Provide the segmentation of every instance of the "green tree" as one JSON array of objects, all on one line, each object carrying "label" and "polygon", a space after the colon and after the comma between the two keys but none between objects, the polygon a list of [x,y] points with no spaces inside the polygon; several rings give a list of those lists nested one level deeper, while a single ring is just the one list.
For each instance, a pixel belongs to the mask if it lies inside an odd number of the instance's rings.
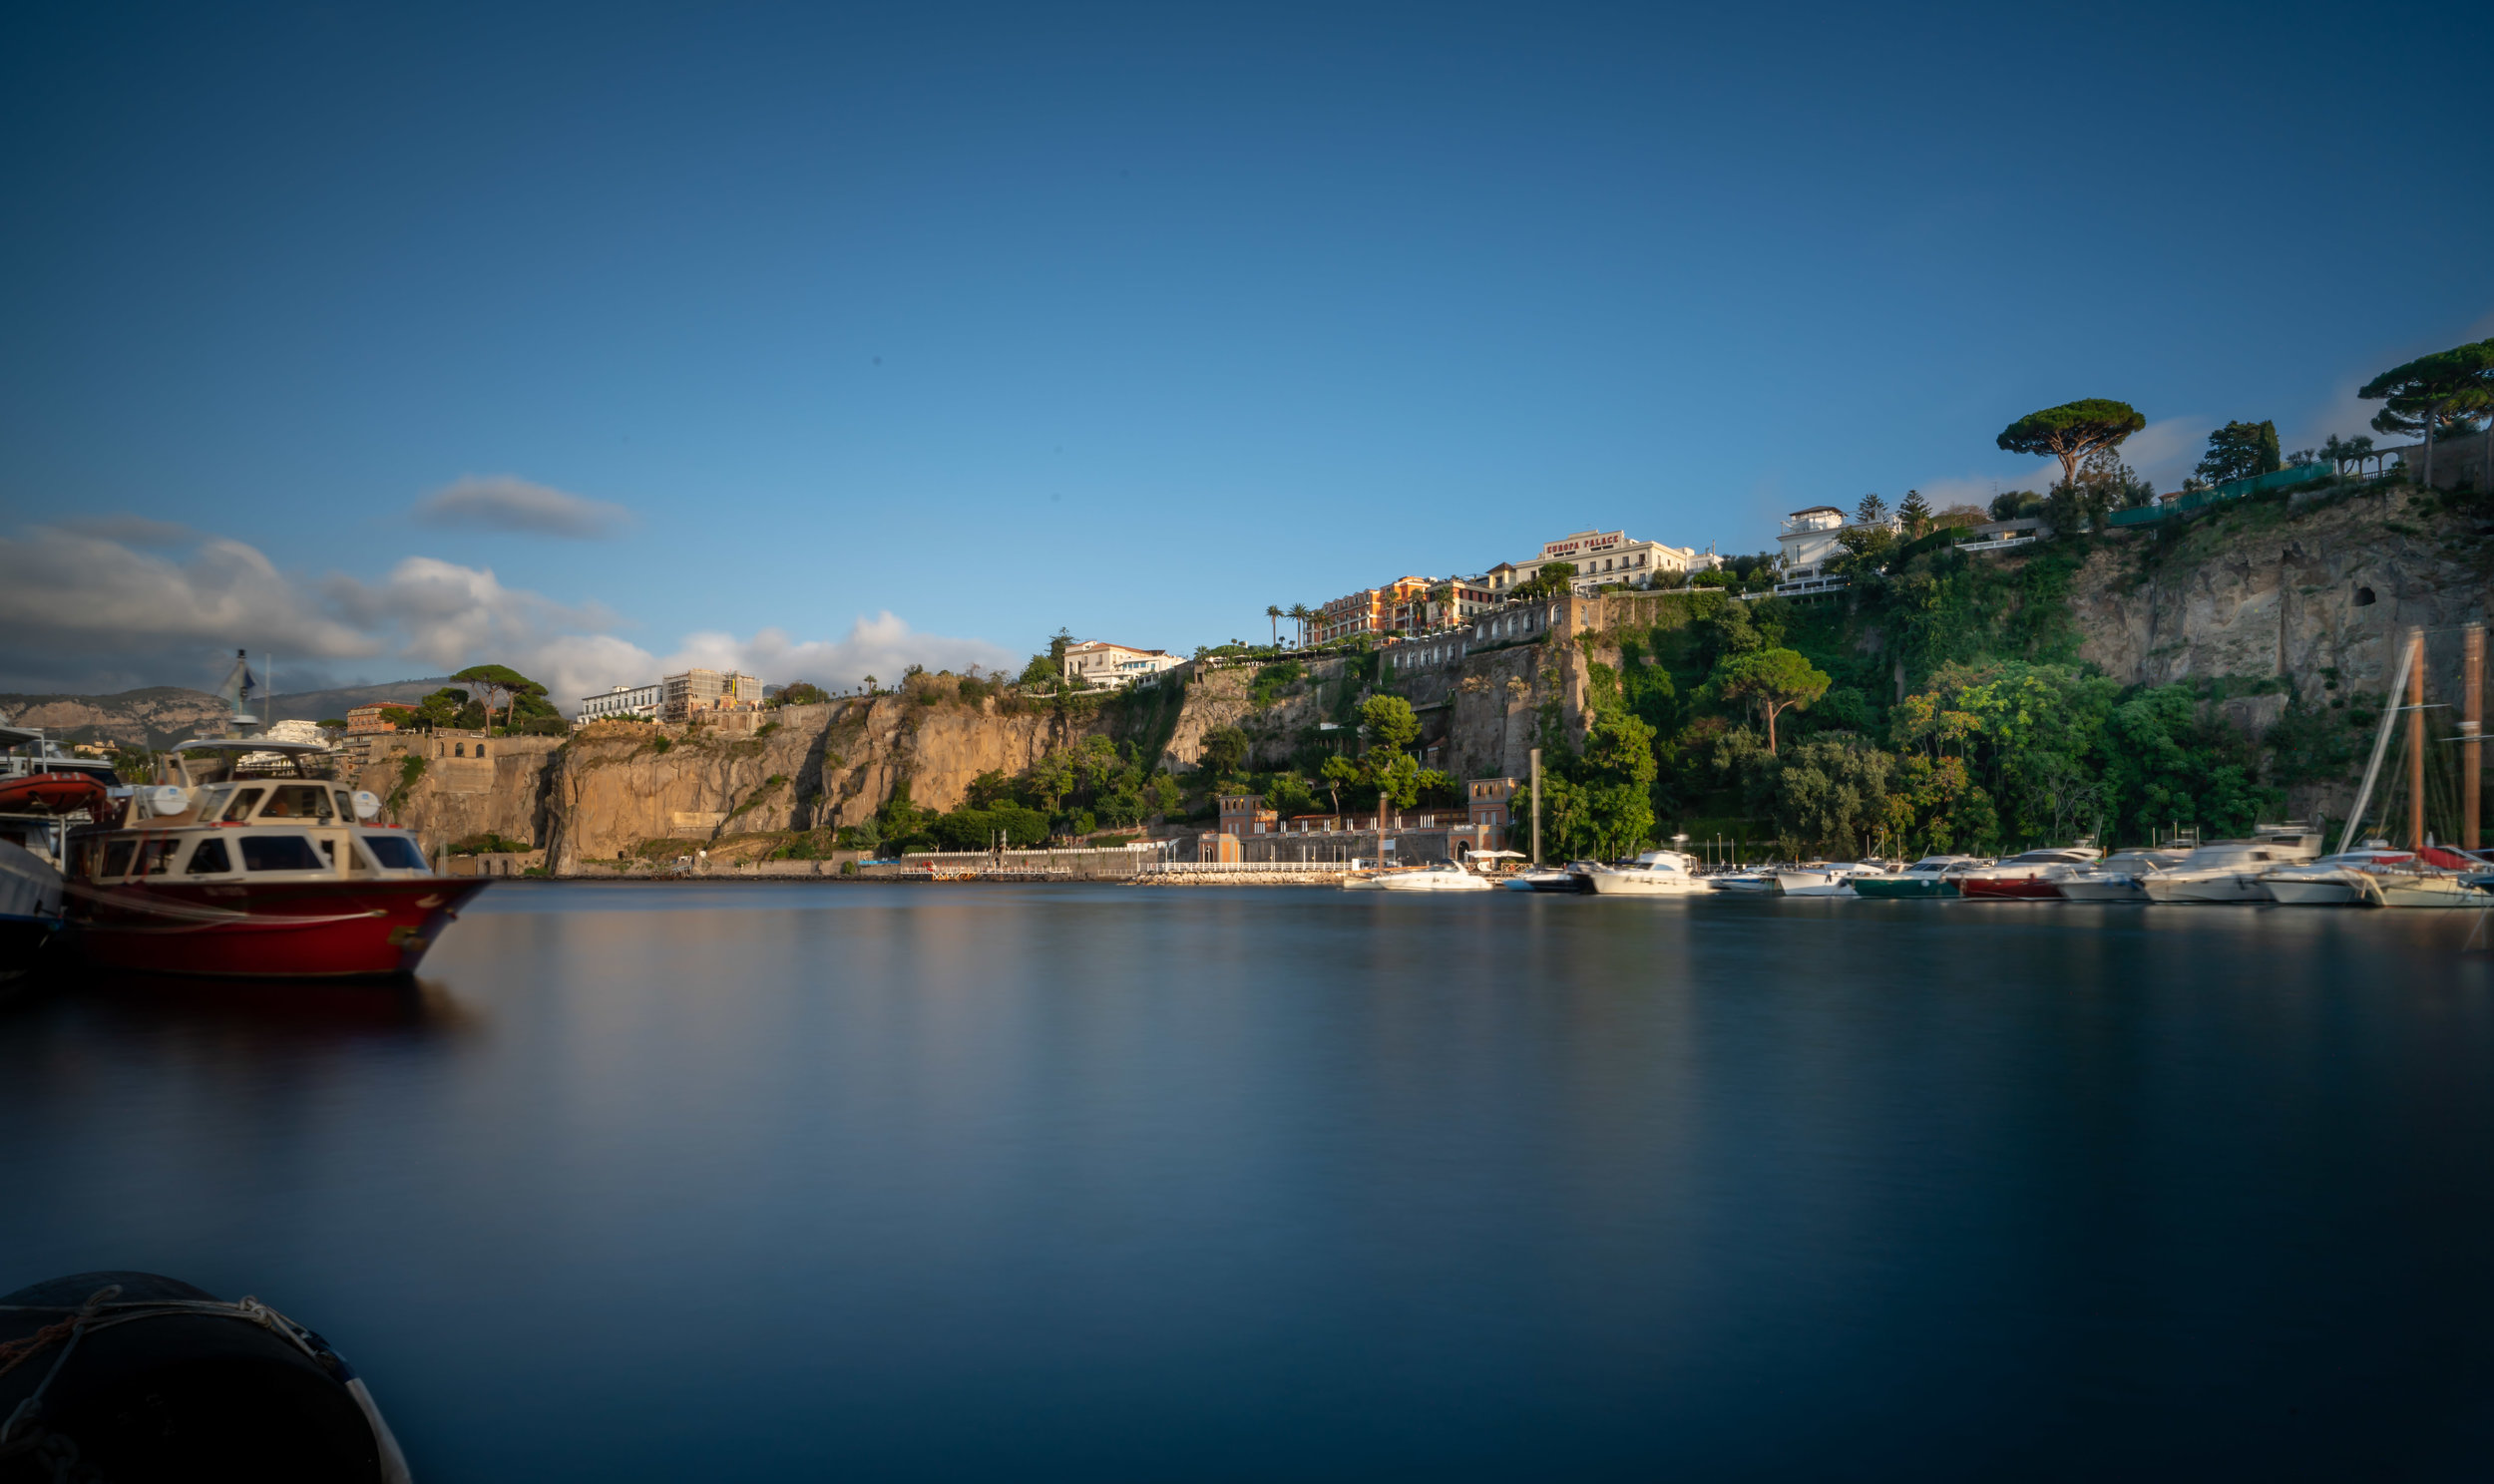
[{"label": "green tree", "polygon": [[1889,826],[1887,796],[1896,758],[1854,737],[1831,737],[1798,742],[1792,752],[1778,759],[1774,771],[1774,816],[1782,832],[1837,856],[1857,857],[1868,853],[1877,834]]},{"label": "green tree", "polygon": [[1326,758],[1320,770],[1320,776],[1328,792],[1334,813],[1342,813],[1341,794],[1344,789],[1357,785],[1364,775],[1359,765],[1346,757],[1335,755]]},{"label": "green tree", "polygon": [[1909,489],[1897,507],[1897,515],[1909,536],[1918,538],[1930,528],[1934,514],[1917,489]]},{"label": "green tree", "polygon": [[2105,399],[2085,399],[2031,413],[2004,429],[1995,442],[2001,450],[2040,457],[2056,457],[2062,465],[2064,483],[2074,482],[2080,461],[2098,449],[2114,448],[2145,426],[2145,418],[2127,403]]},{"label": "green tree", "polygon": [[1826,692],[1832,679],[1796,651],[1788,648],[1761,649],[1731,657],[1717,668],[1713,682],[1717,694],[1727,701],[1755,705],[1765,719],[1769,753],[1777,751],[1776,724],[1779,714],[1790,709],[1805,710]]},{"label": "green tree", "polygon": [[2197,476],[2212,484],[2254,477],[2283,469],[2280,441],[2273,421],[2254,423],[2235,421],[2210,433],[2208,452],[2196,467]]},{"label": "green tree", "polygon": [[1285,611],[1277,604],[1269,603],[1265,610],[1269,623],[1269,631],[1271,643],[1274,647],[1278,647],[1278,624]]},{"label": "green tree", "polygon": [[2332,464],[2334,469],[2341,475],[2347,472],[2347,466],[2371,456],[2374,441],[2367,435],[2348,440],[2344,440],[2332,434],[2319,450],[2319,457]]},{"label": "green tree", "polygon": [[482,688],[486,692],[485,729],[491,729],[495,696],[503,698],[507,726],[511,701],[522,695],[543,697],[548,693],[546,687],[501,664],[483,664],[464,669],[448,678]]},{"label": "green tree", "polygon": [[1198,758],[1199,765],[1209,776],[1220,777],[1234,774],[1244,765],[1250,750],[1250,740],[1243,730],[1235,726],[1223,726],[1209,729],[1203,736]]},{"label": "green tree", "polygon": [[461,716],[472,704],[469,692],[453,687],[444,687],[425,696],[417,703],[419,720],[428,729],[455,728],[460,725]]},{"label": "green tree", "polygon": [[1538,600],[1559,597],[1569,592],[1577,574],[1572,562],[1551,561],[1543,563],[1533,577],[1515,586],[1511,591],[1512,598],[1519,600]]},{"label": "green tree", "polygon": [[[2428,487],[2432,482],[2433,447],[2437,430],[2456,424],[2473,427],[2474,416],[2494,410],[2494,338],[2417,358],[2376,376],[2357,392],[2360,399],[2384,401],[2385,407],[2370,423],[2376,433],[2418,435],[2424,443],[2423,478]],[[2494,454],[2494,421],[2488,421],[2489,454]]]},{"label": "green tree", "polygon": [[799,681],[784,687],[773,700],[779,707],[819,704],[828,701],[829,696],[822,688],[809,682]]},{"label": "green tree", "polygon": [[1863,497],[1856,509],[1856,523],[1863,525],[1881,525],[1886,522],[1888,514],[1887,507],[1883,499],[1874,492]]},{"label": "green tree", "polygon": [[1403,753],[1419,738],[1421,728],[1419,720],[1409,701],[1397,695],[1378,695],[1363,704],[1362,713],[1363,727],[1372,740],[1373,749],[1393,754]]}]

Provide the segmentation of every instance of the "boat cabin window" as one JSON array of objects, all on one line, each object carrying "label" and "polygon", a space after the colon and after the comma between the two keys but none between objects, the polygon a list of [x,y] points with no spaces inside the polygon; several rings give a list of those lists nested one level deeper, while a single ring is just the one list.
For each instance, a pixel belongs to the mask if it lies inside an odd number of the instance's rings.
[{"label": "boat cabin window", "polygon": [[337,818],[342,821],[352,819],[355,815],[350,797],[345,791],[332,789],[331,792]]},{"label": "boat cabin window", "polygon": [[295,871],[314,871],[323,869],[323,863],[306,837],[295,835],[245,835],[237,837],[245,869],[255,872]]},{"label": "boat cabin window", "polygon": [[136,846],[136,840],[125,838],[110,841],[106,846],[100,875],[105,878],[119,878],[126,875]]},{"label": "boat cabin window", "polygon": [[425,870],[425,860],[411,841],[402,836],[392,835],[372,835],[363,837],[362,842],[382,869],[395,870]]},{"label": "boat cabin window", "polygon": [[169,874],[181,843],[178,837],[158,836],[142,840],[132,872],[135,876],[156,876]]},{"label": "boat cabin window", "polygon": [[326,822],[333,818],[328,789],[319,785],[294,784],[277,786],[259,817],[263,819],[306,819]]},{"label": "boat cabin window", "polygon": [[236,822],[248,819],[252,811],[263,796],[265,790],[257,787],[236,789],[219,817],[226,821]]},{"label": "boat cabin window", "polygon": [[224,874],[232,870],[225,840],[211,836],[202,839],[193,852],[185,868],[185,875]]}]

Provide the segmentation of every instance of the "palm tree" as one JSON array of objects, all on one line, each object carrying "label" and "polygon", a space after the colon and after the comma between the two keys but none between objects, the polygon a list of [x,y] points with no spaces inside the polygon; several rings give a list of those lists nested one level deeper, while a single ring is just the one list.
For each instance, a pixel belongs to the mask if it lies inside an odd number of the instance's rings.
[{"label": "palm tree", "polygon": [[1278,648],[1278,621],[1283,615],[1283,610],[1279,605],[1269,603],[1265,611],[1268,616],[1272,647]]},{"label": "palm tree", "polygon": [[1299,647],[1304,649],[1309,643],[1309,626],[1316,613],[1304,603],[1294,603],[1286,615],[1300,624],[1300,634]]}]

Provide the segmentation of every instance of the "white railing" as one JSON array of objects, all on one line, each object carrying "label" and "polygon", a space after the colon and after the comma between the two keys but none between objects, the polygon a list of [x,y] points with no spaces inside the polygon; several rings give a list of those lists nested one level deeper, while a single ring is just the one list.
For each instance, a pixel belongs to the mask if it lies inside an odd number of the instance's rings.
[{"label": "white railing", "polygon": [[1352,869],[1346,861],[1322,862],[1257,861],[1253,862],[1147,862],[1140,870],[1143,875],[1169,874],[1177,875],[1252,874],[1346,874]]},{"label": "white railing", "polygon": [[1985,552],[2034,544],[2040,539],[2032,534],[1997,538],[1982,542],[1959,544],[1953,549],[1962,552]]}]

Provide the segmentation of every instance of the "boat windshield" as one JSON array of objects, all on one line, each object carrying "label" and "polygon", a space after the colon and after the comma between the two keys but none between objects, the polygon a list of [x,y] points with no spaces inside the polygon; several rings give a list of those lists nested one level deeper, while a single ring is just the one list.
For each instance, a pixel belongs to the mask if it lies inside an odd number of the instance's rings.
[{"label": "boat windshield", "polygon": [[424,870],[427,864],[413,842],[403,836],[384,834],[362,836],[362,841],[379,867],[390,870]]}]

